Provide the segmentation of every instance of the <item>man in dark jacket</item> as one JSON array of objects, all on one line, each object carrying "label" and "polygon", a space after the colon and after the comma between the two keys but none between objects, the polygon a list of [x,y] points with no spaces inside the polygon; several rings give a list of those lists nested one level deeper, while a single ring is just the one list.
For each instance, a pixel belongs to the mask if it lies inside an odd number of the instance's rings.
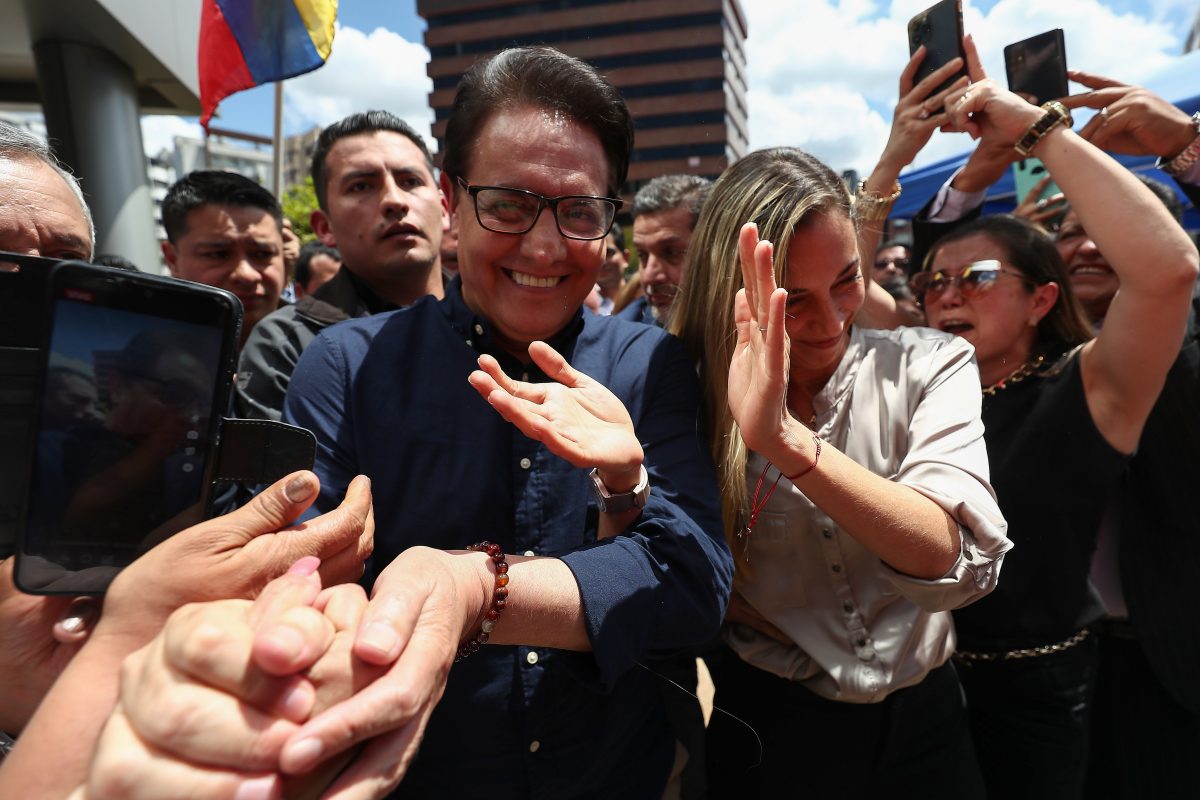
[{"label": "man in dark jacket", "polygon": [[279,420],[291,374],[304,349],[322,329],[337,322],[406,306],[427,294],[442,297],[439,247],[449,219],[446,201],[434,179],[431,154],[419,134],[401,120],[382,110],[354,114],[326,128],[318,140],[312,158],[312,174],[319,207],[310,218],[313,230],[324,245],[338,248],[344,261],[336,276],[313,293],[272,314],[257,325],[243,348],[238,369],[237,410],[244,417]]}]

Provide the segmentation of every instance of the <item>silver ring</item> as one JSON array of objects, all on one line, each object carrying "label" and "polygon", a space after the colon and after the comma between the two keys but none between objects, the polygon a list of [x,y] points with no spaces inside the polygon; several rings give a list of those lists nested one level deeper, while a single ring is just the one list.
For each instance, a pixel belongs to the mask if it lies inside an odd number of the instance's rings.
[{"label": "silver ring", "polygon": [[920,113],[919,111],[918,118],[921,120],[927,120],[931,115],[929,111],[926,108],[922,107]]},{"label": "silver ring", "polygon": [[1048,204],[1048,200],[1044,198],[1037,200],[1035,206],[1036,210],[1044,210]]},{"label": "silver ring", "polygon": [[761,332],[765,332],[764,333],[768,331],[768,328],[766,327],[761,327],[761,326],[757,329]]},{"label": "silver ring", "polygon": [[1106,120],[1108,119],[1109,115],[1108,107],[1106,106],[1100,109],[1099,114],[1102,117]]}]

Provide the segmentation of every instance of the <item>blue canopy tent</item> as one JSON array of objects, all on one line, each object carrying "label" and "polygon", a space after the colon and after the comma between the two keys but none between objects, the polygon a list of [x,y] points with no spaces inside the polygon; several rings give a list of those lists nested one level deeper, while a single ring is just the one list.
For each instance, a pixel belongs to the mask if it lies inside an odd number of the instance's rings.
[{"label": "blue canopy tent", "polygon": [[[890,216],[897,218],[913,218],[955,171],[963,165],[970,155],[969,151],[962,154],[909,172],[900,176],[903,193],[894,206]],[[1165,97],[1182,97],[1181,89],[1187,92],[1186,99],[1173,101],[1175,105],[1190,115],[1200,110],[1200,94],[1193,94],[1197,89],[1195,76],[1200,73],[1200,51],[1196,51],[1179,60],[1171,72],[1158,81],[1148,81],[1146,87]],[[1194,208],[1169,176],[1153,168],[1156,159],[1152,157],[1117,156],[1117,160],[1132,171],[1154,178],[1172,187],[1179,196],[1185,208],[1184,227],[1190,230],[1200,229],[1200,209]],[[1010,170],[988,190],[984,203],[983,214],[1010,212],[1021,198],[1015,198],[1013,174]]]}]

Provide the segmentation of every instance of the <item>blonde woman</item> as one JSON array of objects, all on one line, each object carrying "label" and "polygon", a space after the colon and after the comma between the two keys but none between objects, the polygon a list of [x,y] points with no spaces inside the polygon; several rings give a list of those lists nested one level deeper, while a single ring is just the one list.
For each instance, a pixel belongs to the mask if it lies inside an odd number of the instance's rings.
[{"label": "blonde woman", "polygon": [[746,722],[758,736],[723,713],[713,716],[706,744],[712,796],[790,797],[800,785],[813,797],[854,797],[878,794],[969,797],[982,795],[957,678],[948,660],[955,645],[949,612],[991,591],[1009,543],[988,480],[977,372],[967,343],[931,330],[864,331],[852,324],[865,296],[849,195],[839,177],[817,159],[798,150],[782,148],[754,153],[730,167],[717,183],[695,229],[688,275],[672,327],[697,359],[710,414],[709,437],[721,484],[724,520],[736,560],[735,591],[723,633],[725,647],[712,662],[717,706]]}]

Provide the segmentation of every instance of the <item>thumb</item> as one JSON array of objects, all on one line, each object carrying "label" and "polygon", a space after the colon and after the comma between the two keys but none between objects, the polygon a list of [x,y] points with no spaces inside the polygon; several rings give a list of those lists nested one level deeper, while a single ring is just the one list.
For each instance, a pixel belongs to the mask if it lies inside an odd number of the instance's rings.
[{"label": "thumb", "polygon": [[244,506],[218,519],[222,528],[241,539],[241,545],[261,535],[277,532],[290,525],[309,508],[317,496],[320,486],[319,480],[314,473],[304,470],[284,477],[253,498]]},{"label": "thumb", "polygon": [[587,382],[587,376],[573,368],[562,355],[547,343],[536,340],[529,345],[529,354],[538,367],[551,379],[569,388],[575,388]]},{"label": "thumb", "polygon": [[[373,544],[374,525],[371,483],[367,476],[359,475],[348,486],[343,500],[337,508],[280,533],[272,545],[280,549],[273,556],[288,565],[305,556],[317,556],[322,562],[321,574],[328,585],[356,579],[361,572],[361,561],[370,554]],[[343,577],[339,579],[332,574],[339,571],[330,562],[343,566],[344,559],[334,557],[344,555],[357,564],[357,572],[350,578]]]}]

